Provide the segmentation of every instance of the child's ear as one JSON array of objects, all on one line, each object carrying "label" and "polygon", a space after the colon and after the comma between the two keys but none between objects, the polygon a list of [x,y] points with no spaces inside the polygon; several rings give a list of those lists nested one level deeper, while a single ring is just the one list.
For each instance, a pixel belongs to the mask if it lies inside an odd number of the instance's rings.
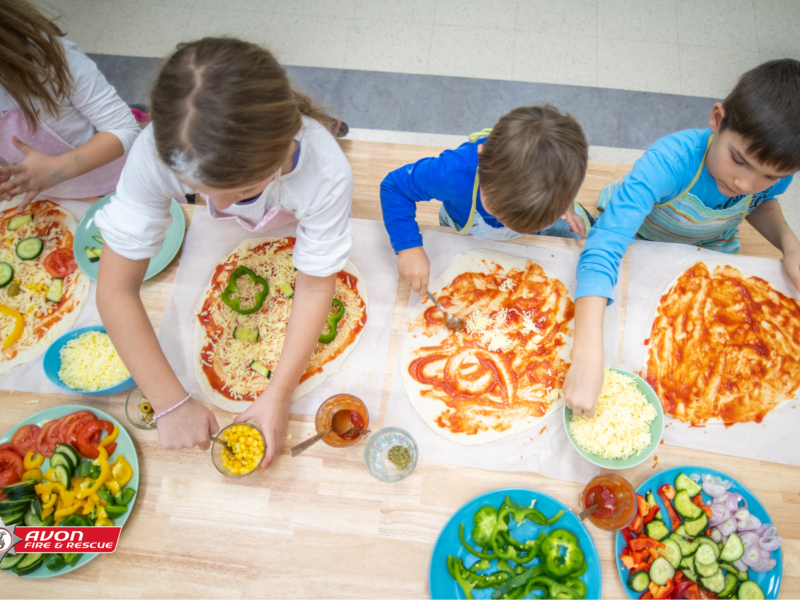
[{"label": "child's ear", "polygon": [[710,118],[710,127],[715,134],[718,133],[721,123],[724,118],[725,114],[725,110],[722,103],[718,102],[713,106]]},{"label": "child's ear", "polygon": [[477,149],[478,154],[480,154],[482,152],[483,144],[478,144]]}]

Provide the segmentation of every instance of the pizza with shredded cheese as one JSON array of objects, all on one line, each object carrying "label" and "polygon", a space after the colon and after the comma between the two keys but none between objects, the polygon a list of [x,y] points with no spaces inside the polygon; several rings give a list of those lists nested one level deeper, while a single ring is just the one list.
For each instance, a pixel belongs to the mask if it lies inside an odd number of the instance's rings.
[{"label": "pizza with shredded cheese", "polygon": [[[242,412],[267,389],[273,373],[277,368],[293,303],[296,274],[291,258],[296,238],[262,238],[247,240],[217,266],[197,314],[194,354],[196,375],[203,391],[215,404],[231,412]],[[367,319],[367,299],[365,286],[355,265],[348,261],[344,269],[337,273],[331,315],[336,316],[340,302],[343,312],[335,327],[335,335],[329,343],[318,343],[292,397],[293,402],[306,394],[339,370],[360,339]],[[232,274],[243,267],[268,284],[265,291],[261,283],[246,273],[231,282]],[[256,307],[261,300],[261,307],[249,314],[245,314]],[[231,294],[231,283],[235,285],[235,292]]]},{"label": "pizza with shredded cheese", "polygon": [[0,217],[0,320],[0,375],[32,359],[44,350],[58,337],[73,327],[88,299],[90,284],[89,278],[77,268],[72,251],[77,219],[70,211],[48,200],[33,201],[23,212],[17,212],[21,197],[4,205]]},{"label": "pizza with shredded cheese", "polygon": [[770,413],[796,398],[800,389],[800,302],[777,291],[766,280],[745,274],[742,270],[729,264],[698,262],[678,276],[667,288],[658,305],[649,340],[645,368],[645,377],[660,398],[665,413],[676,419],[693,424],[760,422]]},{"label": "pizza with shredded cheese", "polygon": [[428,426],[441,436],[462,444],[486,443],[532,428],[563,404],[562,385],[571,360],[574,302],[568,289],[555,275],[536,262],[487,250],[473,250],[457,256],[429,288],[447,311],[466,320],[466,328],[458,333],[447,330],[440,310],[427,300],[417,305],[410,314],[401,352],[401,371],[406,391],[413,406]]}]

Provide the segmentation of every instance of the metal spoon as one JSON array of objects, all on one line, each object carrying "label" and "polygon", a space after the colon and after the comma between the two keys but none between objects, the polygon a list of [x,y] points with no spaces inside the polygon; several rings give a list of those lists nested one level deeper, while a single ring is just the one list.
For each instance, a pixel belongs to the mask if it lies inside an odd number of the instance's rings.
[{"label": "metal spoon", "polygon": [[233,455],[235,455],[234,451],[228,443],[219,439],[215,436],[211,435],[213,436],[209,436],[212,441],[217,443],[223,446],[227,451]]},{"label": "metal spoon", "polygon": [[338,435],[348,435],[355,430],[352,424],[350,414],[350,410],[344,409],[336,412],[333,416],[330,428],[294,446],[290,451],[290,454],[293,458],[301,453],[330,433],[334,431]]},{"label": "metal spoon", "polygon": [[458,332],[462,330],[466,327],[465,321],[461,318],[447,312],[433,295],[429,291],[425,291],[427,295],[439,309],[443,313],[445,326],[453,332]]}]

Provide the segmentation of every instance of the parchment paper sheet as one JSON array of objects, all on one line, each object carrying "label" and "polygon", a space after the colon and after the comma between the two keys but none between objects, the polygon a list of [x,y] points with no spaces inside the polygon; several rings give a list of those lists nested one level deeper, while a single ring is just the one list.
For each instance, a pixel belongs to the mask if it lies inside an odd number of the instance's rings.
[{"label": "parchment paper sheet", "polygon": [[[347,358],[340,372],[331,376],[320,386],[294,403],[291,410],[295,414],[314,415],[323,400],[337,393],[349,393],[361,399],[368,406],[371,421],[378,419],[388,350],[392,309],[396,298],[398,279],[394,256],[382,222],[352,219],[355,236],[349,259],[356,265],[365,281],[368,299],[368,316],[363,335],[352,354]],[[159,335],[159,340],[168,360],[187,391],[209,403],[196,380],[192,352],[197,310],[216,266],[244,240],[254,238],[295,236],[296,223],[263,232],[248,232],[233,221],[212,221],[205,207],[198,206],[186,235],[184,246],[172,291],[165,310]]]},{"label": "parchment paper sheet", "polygon": [[[13,369],[0,377],[0,390],[62,394],[71,393],[52,384],[46,376],[43,369],[43,358],[48,346],[44,346],[40,354],[28,362]],[[89,295],[80,315],[74,327],[76,329],[92,325],[102,325],[96,306],[96,282],[91,281]],[[60,200],[56,203],[71,211],[79,222],[87,210],[92,207],[91,203],[73,200]],[[68,331],[58,324],[50,333],[50,343]],[[81,396],[81,392],[74,392],[77,396]]]},{"label": "parchment paper sheet", "polygon": [[[780,261],[769,259],[726,254],[685,245],[637,241],[632,245],[623,346],[619,366],[638,373],[643,370],[647,352],[644,341],[649,338],[657,305],[667,286],[683,271],[699,261],[723,261],[769,281],[773,288],[797,300],[800,296],[794,288]],[[797,431],[800,424],[800,410],[792,408],[795,402],[767,415],[761,424],[751,423],[736,424],[727,429],[721,424],[707,424],[703,427],[693,427],[667,416],[665,422],[664,440],[666,444],[777,463],[800,466],[800,454],[797,450]]]},{"label": "parchment paper sheet", "polygon": [[[584,483],[600,473],[600,469],[584,459],[574,450],[566,434],[563,423],[563,409],[556,411],[539,425],[523,433],[483,445],[466,446],[446,440],[435,433],[422,421],[408,400],[399,371],[404,366],[398,364],[390,395],[386,425],[400,427],[410,432],[418,442],[421,459],[495,471],[532,471],[556,479]],[[426,230],[423,237],[425,250],[431,261],[431,280],[435,279],[457,254],[477,248],[483,248],[533,260],[552,270],[574,295],[576,287],[576,270],[579,254],[559,249],[550,249],[481,240]],[[617,357],[620,311],[620,290],[615,289],[615,301],[607,310],[605,329],[605,348],[606,364],[613,364]],[[407,315],[419,300],[418,295],[412,292],[408,302]]]}]

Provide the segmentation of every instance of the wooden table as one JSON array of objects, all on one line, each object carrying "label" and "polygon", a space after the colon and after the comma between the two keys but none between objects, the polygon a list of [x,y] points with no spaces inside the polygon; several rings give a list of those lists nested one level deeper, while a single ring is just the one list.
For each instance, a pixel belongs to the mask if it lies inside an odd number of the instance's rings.
[{"label": "wooden table", "polygon": [[[266,597],[415,597],[428,597],[428,567],[432,547],[441,528],[460,505],[477,495],[501,487],[526,487],[546,493],[575,508],[582,486],[529,473],[493,472],[422,461],[411,476],[398,484],[380,484],[367,473],[362,462],[363,443],[338,451],[320,443],[296,458],[289,458],[288,447],[313,434],[312,417],[292,415],[289,428],[291,437],[276,464],[265,473],[240,480],[225,479],[214,470],[208,454],[196,450],[166,451],[160,447],[156,434],[127,427],[137,448],[142,472],[137,500],[115,554],[100,557],[73,573],[46,580],[32,580],[0,575],[0,597],[99,598],[208,597],[235,598]],[[740,480],[760,498],[783,537],[784,568],[781,598],[800,598],[800,469],[662,445],[658,451],[658,470],[689,464],[721,469]],[[442,149],[406,145],[343,141],[342,146],[352,164],[355,178],[353,217],[380,220],[378,185],[387,172],[419,158],[437,154]],[[124,395],[102,398],[16,393],[0,394],[0,432],[33,413],[55,405],[78,403],[107,411],[125,424]],[[613,535],[588,525],[603,563],[603,598],[625,597],[613,554]],[[398,285],[380,419],[374,429],[383,425],[400,340],[409,287]],[[177,268],[176,260],[166,270],[143,285],[142,296],[154,326],[158,328]],[[630,170],[628,165],[592,163],[578,199],[592,209],[603,186]],[[745,223],[742,233],[743,254],[780,258],[778,252]],[[579,250],[581,242],[528,236],[516,243]],[[622,473],[636,486],[654,473],[652,460]],[[420,223],[437,229],[438,202],[419,205]],[[212,406],[221,426],[230,423],[234,417]],[[627,278],[627,259],[622,268],[623,303]],[[195,207],[183,205],[189,224]]]}]

